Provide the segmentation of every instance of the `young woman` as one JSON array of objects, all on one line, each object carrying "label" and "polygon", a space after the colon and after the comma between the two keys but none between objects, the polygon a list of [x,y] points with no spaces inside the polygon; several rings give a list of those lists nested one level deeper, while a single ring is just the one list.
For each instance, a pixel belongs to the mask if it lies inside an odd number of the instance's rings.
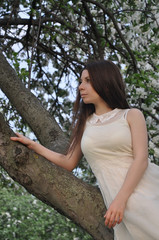
[{"label": "young woman", "polygon": [[147,133],[145,121],[142,113],[136,109],[130,109],[126,100],[124,85],[121,75],[116,65],[110,61],[102,60],[87,64],[82,72],[76,101],[74,111],[72,140],[67,154],[63,155],[52,151],[33,141],[19,134],[11,139],[25,144],[30,148],[50,161],[70,171],[76,167],[83,154],[90,165],[96,177],[107,208],[108,209],[105,215],[105,223],[109,228],[114,227],[115,240],[159,240],[159,167],[148,161]]}]

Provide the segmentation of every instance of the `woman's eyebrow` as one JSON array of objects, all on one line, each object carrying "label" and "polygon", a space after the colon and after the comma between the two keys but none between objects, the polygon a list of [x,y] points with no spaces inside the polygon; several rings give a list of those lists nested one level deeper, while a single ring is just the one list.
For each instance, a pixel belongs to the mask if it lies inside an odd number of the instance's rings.
[{"label": "woman's eyebrow", "polygon": [[[87,76],[83,78],[84,79],[88,80],[89,79],[91,78],[88,76]],[[82,81],[82,79],[81,77],[80,79],[79,77],[79,81]]]},{"label": "woman's eyebrow", "polygon": [[86,80],[91,78],[88,76],[87,76],[83,79],[87,79]]}]

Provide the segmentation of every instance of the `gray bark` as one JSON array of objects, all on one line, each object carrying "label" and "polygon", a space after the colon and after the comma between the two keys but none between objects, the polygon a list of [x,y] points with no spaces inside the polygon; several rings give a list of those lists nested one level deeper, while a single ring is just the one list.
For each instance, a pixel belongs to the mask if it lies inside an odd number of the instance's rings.
[{"label": "gray bark", "polygon": [[37,137],[42,144],[47,147],[58,152],[61,152],[65,150],[67,146],[67,140],[62,131],[58,125],[55,120],[43,107],[39,101],[29,89],[27,89],[17,76],[14,70],[7,61],[0,50],[0,88],[5,94],[25,121],[26,121]]},{"label": "gray bark", "polygon": [[[45,203],[51,206],[64,215],[71,219],[77,224],[87,231],[96,240],[112,240],[113,236],[112,229],[111,231],[104,226],[104,216],[106,209],[100,192],[98,188],[85,183],[77,178],[71,173],[49,162],[26,147],[19,143],[10,141],[10,136],[13,136],[14,134],[6,123],[0,114],[0,164],[8,173],[12,178],[23,186],[32,194]],[[43,145],[51,148],[53,144],[53,150],[61,152],[65,149],[67,140],[59,127],[55,121],[43,107],[33,94],[27,89],[23,85],[17,77],[15,72],[8,63],[1,52],[0,55],[0,86],[1,88],[21,115],[28,123]]]},{"label": "gray bark", "polygon": [[12,178],[26,188],[26,190],[45,203],[51,206],[58,211],[72,220],[88,232],[96,240],[113,240],[113,232],[104,226],[104,220],[103,216],[106,210],[103,201],[101,194],[98,188],[85,183],[76,177],[71,173],[49,162],[21,144],[10,141],[10,136],[14,135],[0,113],[0,164],[8,173]]}]

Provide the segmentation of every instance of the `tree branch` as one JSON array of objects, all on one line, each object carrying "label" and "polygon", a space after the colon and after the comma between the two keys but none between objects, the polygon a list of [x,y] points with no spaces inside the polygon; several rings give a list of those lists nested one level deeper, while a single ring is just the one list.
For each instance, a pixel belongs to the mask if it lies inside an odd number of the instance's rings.
[{"label": "tree branch", "polygon": [[135,57],[129,46],[124,37],[121,31],[115,18],[114,17],[113,13],[112,13],[107,9],[100,3],[96,1],[92,0],[86,0],[86,2],[89,2],[96,5],[97,6],[102,9],[105,14],[109,16],[112,21],[117,32],[118,33],[121,40],[128,52],[132,60],[133,66],[134,67],[134,71],[137,72],[137,65]]},{"label": "tree branch", "polygon": [[77,224],[79,225],[92,235],[95,240],[113,240],[112,232],[104,226],[103,214],[105,213],[105,208],[101,194],[97,188],[87,184],[78,179],[71,173],[59,167],[52,164],[43,158],[39,156],[21,144],[16,142],[10,141],[10,136],[13,136],[13,133],[5,122],[1,113],[0,116],[0,164],[9,174],[12,178],[26,188],[28,192],[29,192],[45,203],[51,206],[64,215],[71,219]]},{"label": "tree branch", "polygon": [[[6,18],[0,19],[0,26],[13,25],[17,26],[18,25],[34,25],[39,26],[39,19],[31,19],[31,20],[27,18],[28,19],[22,18],[24,19],[20,18],[11,18],[11,19],[7,17]],[[41,18],[41,26],[43,23],[52,22],[53,22],[53,18]]]},{"label": "tree branch", "polygon": [[9,64],[1,52],[0,53],[0,88],[6,95],[22,117],[24,118],[42,144],[47,147],[56,151],[61,152],[65,150],[67,145],[67,141],[65,136],[53,117],[49,115],[49,113],[44,109],[39,101],[24,85],[18,78],[13,68]]},{"label": "tree branch", "polygon": [[88,7],[85,1],[82,1],[83,6],[89,22],[93,32],[96,39],[96,40],[98,47],[99,55],[102,60],[104,56],[103,46],[102,48],[101,43],[100,38],[101,40],[101,35],[99,33],[95,23]]}]

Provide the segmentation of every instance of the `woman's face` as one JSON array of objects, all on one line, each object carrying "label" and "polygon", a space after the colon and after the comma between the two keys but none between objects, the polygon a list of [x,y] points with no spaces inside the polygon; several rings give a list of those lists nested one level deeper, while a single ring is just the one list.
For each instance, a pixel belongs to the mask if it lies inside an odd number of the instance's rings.
[{"label": "woman's face", "polygon": [[82,98],[84,103],[87,104],[91,104],[89,103],[96,105],[102,101],[103,103],[103,100],[94,89],[91,84],[89,75],[88,70],[84,69],[81,75],[81,76],[79,88],[80,93],[81,97]]}]

